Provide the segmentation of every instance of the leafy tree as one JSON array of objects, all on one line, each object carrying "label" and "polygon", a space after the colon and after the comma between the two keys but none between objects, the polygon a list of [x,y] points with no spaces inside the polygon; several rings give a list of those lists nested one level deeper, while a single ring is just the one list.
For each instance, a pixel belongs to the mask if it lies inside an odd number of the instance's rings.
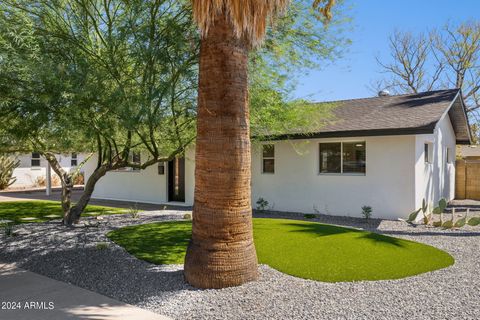
[{"label": "leafy tree", "polygon": [[[5,1],[0,8],[3,29],[1,42],[5,44],[0,51],[2,58],[0,72],[4,81],[0,87],[7,97],[2,106],[6,121],[2,122],[11,139],[2,139],[5,144],[41,152],[61,178],[64,189],[64,222],[69,225],[77,221],[90,198],[97,181],[109,171],[124,167],[145,168],[160,161],[167,161],[181,154],[194,136],[196,69],[197,60],[195,55],[197,34],[192,27],[189,8],[175,1],[135,2],[105,1],[27,1]],[[70,205],[69,194],[72,184],[72,173],[63,172],[52,153],[67,150],[87,150],[96,152],[97,167],[86,183],[85,191],[74,207]],[[132,162],[132,150],[147,152],[149,158],[143,163]],[[22,84],[19,89],[13,88],[12,83]]]}]

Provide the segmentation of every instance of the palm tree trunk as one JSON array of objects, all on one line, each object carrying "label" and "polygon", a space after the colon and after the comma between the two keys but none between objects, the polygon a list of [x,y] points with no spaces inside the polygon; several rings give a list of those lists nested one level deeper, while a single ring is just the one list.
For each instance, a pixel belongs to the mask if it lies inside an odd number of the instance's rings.
[{"label": "palm tree trunk", "polygon": [[195,178],[195,188],[192,237],[185,260],[185,278],[192,286],[203,288],[220,288],[238,285],[258,278],[257,257],[253,241],[251,199],[251,151],[249,131],[248,84],[248,47],[244,41],[236,38],[231,24],[225,19],[225,15],[219,14],[217,20],[201,43],[197,127]]}]

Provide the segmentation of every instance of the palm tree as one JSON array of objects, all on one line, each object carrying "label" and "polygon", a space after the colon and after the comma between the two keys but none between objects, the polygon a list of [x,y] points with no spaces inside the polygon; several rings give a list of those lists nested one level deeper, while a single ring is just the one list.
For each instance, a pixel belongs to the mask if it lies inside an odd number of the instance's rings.
[{"label": "palm tree", "polygon": [[[192,238],[188,247],[185,262],[185,278],[191,285],[202,288],[220,288],[238,285],[258,278],[257,257],[253,241],[251,197],[251,154],[249,130],[248,87],[248,52],[262,43],[268,22],[288,6],[289,0],[192,0],[193,14],[202,34],[200,54],[196,151],[195,156],[195,187]],[[334,0],[314,0],[314,6],[328,19]],[[325,6],[319,6],[325,2]]]}]

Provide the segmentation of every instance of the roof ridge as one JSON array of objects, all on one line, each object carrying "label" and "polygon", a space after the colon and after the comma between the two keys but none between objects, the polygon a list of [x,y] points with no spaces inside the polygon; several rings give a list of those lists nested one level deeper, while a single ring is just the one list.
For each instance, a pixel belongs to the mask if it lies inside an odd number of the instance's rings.
[{"label": "roof ridge", "polygon": [[457,88],[452,88],[450,89],[433,90],[415,93],[409,93],[399,94],[384,96],[377,96],[360,98],[346,99],[333,100],[321,101],[313,101],[309,103],[315,104],[330,103],[334,103],[350,101],[368,100],[375,99],[385,99],[397,97],[407,96],[411,96],[420,95],[428,93],[433,93],[453,91],[458,91],[461,89]]}]

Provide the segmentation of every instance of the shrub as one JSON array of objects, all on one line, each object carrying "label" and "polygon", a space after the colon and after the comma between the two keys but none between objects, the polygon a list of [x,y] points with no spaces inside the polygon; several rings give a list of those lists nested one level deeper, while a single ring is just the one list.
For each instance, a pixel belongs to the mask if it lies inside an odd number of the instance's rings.
[{"label": "shrub", "polygon": [[99,250],[105,250],[109,248],[109,243],[105,242],[100,242],[96,244],[96,249]]},{"label": "shrub", "polygon": [[20,161],[18,160],[14,160],[8,157],[4,156],[0,156],[0,190],[4,190],[5,189],[11,185],[16,181],[16,177],[12,177],[14,169],[18,167],[20,163]]},{"label": "shrub", "polygon": [[261,197],[257,200],[256,205],[257,205],[256,209],[260,211],[264,211],[268,208],[269,204],[269,202]]},{"label": "shrub", "polygon": [[316,214],[304,214],[304,218],[308,219],[312,219],[316,218]]},{"label": "shrub", "polygon": [[373,211],[371,206],[369,206],[365,205],[361,207],[362,211],[362,214],[366,221],[367,219],[367,221],[371,218],[372,214],[372,210]]},{"label": "shrub", "polygon": [[7,238],[8,237],[14,236],[14,224],[11,222],[5,222],[1,225],[3,226],[4,234]]},{"label": "shrub", "polygon": [[84,185],[84,180],[85,180],[84,176],[84,172],[79,172],[73,176],[73,179],[74,185]]},{"label": "shrub", "polygon": [[129,208],[128,211],[129,215],[130,213],[131,218],[135,219],[139,218],[139,208],[138,210],[136,203],[134,206]]},{"label": "shrub", "polygon": [[45,187],[46,185],[46,177],[42,176],[38,176],[35,181],[34,184],[35,187]]}]

